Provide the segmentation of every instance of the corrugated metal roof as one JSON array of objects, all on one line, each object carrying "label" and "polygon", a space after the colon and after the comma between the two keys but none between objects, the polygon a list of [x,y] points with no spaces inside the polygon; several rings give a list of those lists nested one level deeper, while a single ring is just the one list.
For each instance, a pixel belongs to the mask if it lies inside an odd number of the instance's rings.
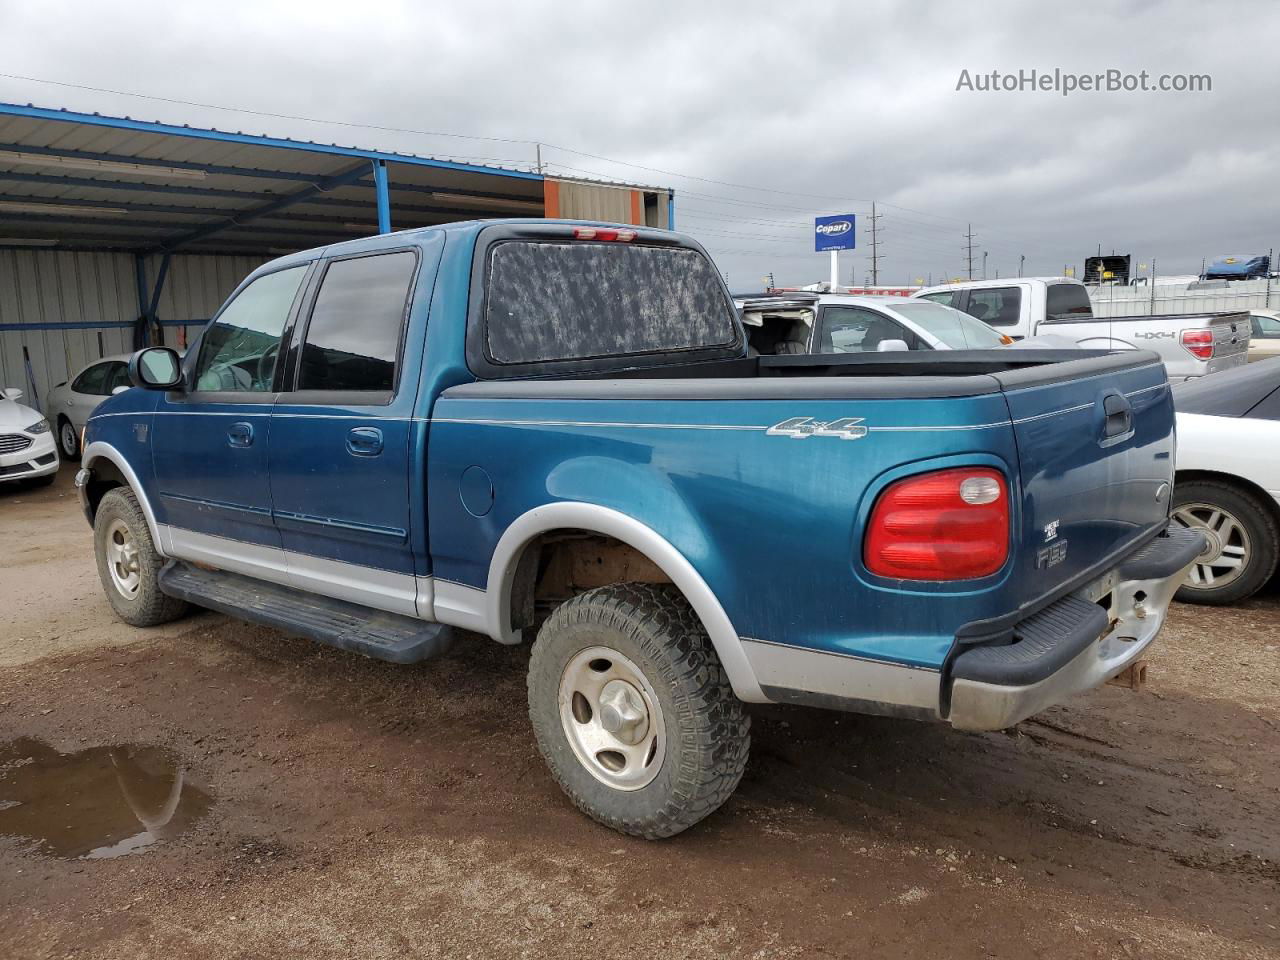
[{"label": "corrugated metal roof", "polygon": [[540,216],[544,206],[541,174],[405,154],[34,107],[0,103],[0,243],[11,246],[28,239],[38,246],[54,239],[59,249],[111,249],[158,251],[179,248],[253,254],[314,246],[377,231],[373,161],[387,164],[394,229],[479,217]]}]

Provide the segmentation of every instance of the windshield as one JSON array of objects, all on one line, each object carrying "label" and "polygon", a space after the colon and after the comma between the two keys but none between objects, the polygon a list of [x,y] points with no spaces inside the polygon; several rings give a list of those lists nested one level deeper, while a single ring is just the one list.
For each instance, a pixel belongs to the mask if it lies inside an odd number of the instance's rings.
[{"label": "windshield", "polygon": [[962,312],[943,305],[922,300],[911,300],[893,304],[891,309],[909,320],[952,349],[990,349],[1002,346],[1006,343],[1005,338],[982,322]]}]

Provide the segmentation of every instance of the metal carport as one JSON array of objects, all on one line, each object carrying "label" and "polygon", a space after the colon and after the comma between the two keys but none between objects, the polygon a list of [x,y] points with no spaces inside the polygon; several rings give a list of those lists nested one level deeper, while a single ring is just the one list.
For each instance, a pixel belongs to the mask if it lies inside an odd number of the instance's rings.
[{"label": "metal carport", "polygon": [[571,216],[670,227],[674,219],[672,191],[660,188],[545,177],[540,173],[350,147],[0,102],[0,386],[20,386],[42,398],[45,391],[93,359],[160,339],[182,347],[248,270],[276,255],[369,234],[473,218],[517,216]]}]

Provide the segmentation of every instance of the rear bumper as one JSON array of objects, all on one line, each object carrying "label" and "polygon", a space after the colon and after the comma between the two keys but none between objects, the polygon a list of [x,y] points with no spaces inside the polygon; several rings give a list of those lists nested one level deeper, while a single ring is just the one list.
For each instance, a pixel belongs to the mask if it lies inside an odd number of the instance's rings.
[{"label": "rear bumper", "polygon": [[[956,728],[972,730],[1001,730],[1073,695],[1100,686],[1139,659],[1161,630],[1171,599],[1204,545],[1201,534],[1172,524],[1162,534],[1095,583],[1061,599],[1018,625],[1014,630],[1015,642],[1002,646],[976,646],[959,655],[953,662],[949,720]],[[1110,603],[1105,609],[1098,601],[1109,591]]]}]

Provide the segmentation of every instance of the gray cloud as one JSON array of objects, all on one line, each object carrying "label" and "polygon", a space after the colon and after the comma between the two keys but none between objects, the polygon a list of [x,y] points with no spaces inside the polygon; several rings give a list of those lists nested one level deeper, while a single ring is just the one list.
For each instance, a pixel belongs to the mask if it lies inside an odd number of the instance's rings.
[{"label": "gray cloud", "polygon": [[[5,72],[280,113],[555,144],[640,165],[610,163],[547,147],[551,169],[674,186],[679,226],[705,242],[736,288],[756,287],[767,270],[788,284],[826,277],[824,257],[812,253],[811,219],[816,213],[865,212],[874,198],[883,214],[882,283],[961,274],[964,225],[971,221],[991,272],[1012,273],[1025,253],[1028,273],[1055,273],[1101,246],[1158,262],[1162,273],[1194,272],[1202,257],[1263,251],[1280,243],[1280,137],[1275,42],[1280,36],[1280,6],[1262,2],[1215,6],[1192,2],[1095,4],[791,3],[612,4],[577,2],[186,5],[143,1],[126,5],[0,2],[0,62]],[[0,79],[3,99],[418,152],[529,164],[531,144],[419,136],[252,116]],[[961,71],[1055,69],[1082,73],[1106,70],[1211,74],[1212,93],[973,93],[954,90]],[[848,259],[841,275],[867,273],[865,235]]]}]

